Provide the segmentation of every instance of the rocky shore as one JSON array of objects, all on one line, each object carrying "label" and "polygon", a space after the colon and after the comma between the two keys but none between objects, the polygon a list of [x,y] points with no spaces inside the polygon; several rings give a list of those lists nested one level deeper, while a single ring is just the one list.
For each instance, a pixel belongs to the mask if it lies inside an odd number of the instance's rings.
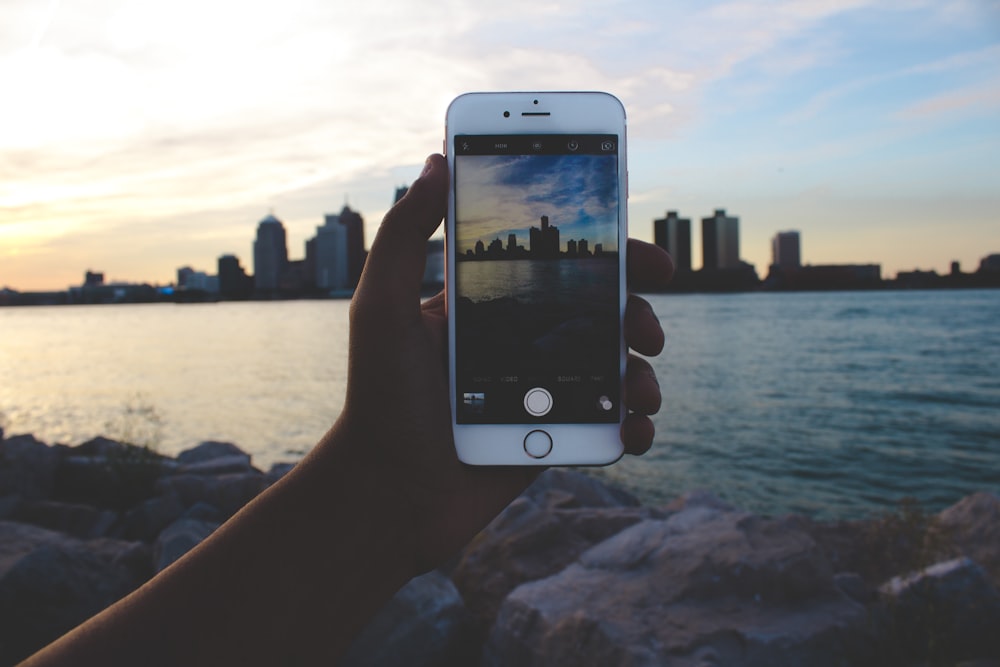
[{"label": "rocky shore", "polygon": [[[801,516],[763,517],[743,512],[706,492],[690,492],[663,507],[642,507],[632,496],[572,470],[549,469],[444,569],[414,579],[392,599],[356,641],[342,664],[359,665],[644,665],[688,666],[1000,665],[1000,497],[991,493],[974,494],[935,515],[904,503],[892,514],[861,521],[818,522]],[[142,584],[211,533],[243,505],[291,469],[290,463],[259,471],[237,446],[207,441],[173,458],[99,437],[76,447],[44,444],[27,434],[5,438],[0,430],[0,665],[11,665]]]}]

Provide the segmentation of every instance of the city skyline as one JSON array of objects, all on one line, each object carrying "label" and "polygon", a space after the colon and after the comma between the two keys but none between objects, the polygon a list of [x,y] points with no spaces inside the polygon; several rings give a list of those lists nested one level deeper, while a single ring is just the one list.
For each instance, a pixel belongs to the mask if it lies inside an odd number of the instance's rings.
[{"label": "city skyline", "polygon": [[[600,3],[552,8],[521,0],[490,8],[466,1],[428,8],[397,0],[362,8],[307,0],[255,4],[95,0],[83,4],[11,0],[0,7],[0,80],[7,95],[0,128],[0,285],[22,290],[61,289],[77,283],[86,267],[102,271],[112,280],[170,282],[179,261],[208,269],[225,252],[249,259],[252,246],[242,227],[273,208],[286,223],[289,247],[300,247],[313,232],[319,214],[348,195],[351,207],[364,212],[368,239],[391,204],[390,188],[414,180],[427,154],[441,149],[446,104],[467,90],[598,89],[618,94],[627,108],[631,230],[638,239],[653,240],[648,223],[669,208],[706,215],[716,207],[734,211],[746,222],[740,238],[744,259],[761,268],[769,263],[771,233],[779,229],[801,229],[814,262],[880,263],[888,275],[917,268],[945,273],[954,260],[968,270],[1000,246],[1000,195],[994,182],[1000,166],[1000,5],[959,0],[792,2]],[[703,256],[696,234],[692,256]]]}]

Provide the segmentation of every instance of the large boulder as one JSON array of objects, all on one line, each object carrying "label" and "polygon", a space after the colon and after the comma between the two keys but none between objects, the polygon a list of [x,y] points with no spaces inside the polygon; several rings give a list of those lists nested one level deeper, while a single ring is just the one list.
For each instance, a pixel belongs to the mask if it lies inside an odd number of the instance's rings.
[{"label": "large boulder", "polygon": [[250,473],[232,473],[215,476],[192,474],[180,474],[161,477],[156,483],[156,492],[161,495],[175,495],[185,508],[190,507],[199,502],[203,502],[218,508],[227,519],[267,487],[267,481],[264,475],[258,472]]},{"label": "large boulder", "polygon": [[54,476],[59,457],[55,449],[29,435],[19,435],[0,440],[0,496],[16,496],[29,500],[40,500],[49,498],[52,492]]},{"label": "large boulder", "polygon": [[136,588],[149,576],[148,551],[133,544],[111,540],[82,541],[48,530],[29,525],[0,521],[0,664],[12,664],[42,647]]},{"label": "large boulder", "polygon": [[651,515],[652,509],[638,507],[631,496],[608,487],[580,473],[554,469],[547,471],[478,535],[463,552],[452,576],[470,611],[473,627],[482,641],[493,623],[500,605],[509,593],[522,583],[547,577],[560,571],[593,545]]},{"label": "large boulder", "polygon": [[881,587],[884,617],[882,643],[885,654],[910,663],[953,664],[959,661],[987,658],[1000,658],[1000,594],[983,569],[970,559],[964,557],[940,563],[909,575],[894,578]]},{"label": "large boulder", "polygon": [[88,505],[47,501],[26,501],[21,503],[11,518],[17,521],[28,523],[58,531],[82,539],[89,539],[106,536],[118,518],[118,513],[111,510],[101,510]]},{"label": "large boulder", "polygon": [[462,599],[452,582],[438,570],[414,578],[395,595],[369,623],[352,644],[339,664],[343,667],[360,667],[405,664],[413,667],[475,664],[474,648],[465,641],[466,615]]},{"label": "large boulder", "polygon": [[831,568],[813,540],[790,521],[766,519],[704,505],[689,507],[665,519],[647,519],[624,530],[584,553],[577,562],[552,577],[521,585],[504,601],[486,647],[484,665],[607,665],[612,664],[682,666],[705,664],[760,666],[854,664],[867,656],[869,616],[865,607],[848,597],[835,585]]},{"label": "large boulder", "polygon": [[107,509],[125,510],[153,496],[156,480],[173,468],[173,462],[147,449],[126,445],[115,454],[82,456],[75,453],[61,458],[55,472],[55,480],[53,494],[56,499],[68,502],[88,504]]},{"label": "large boulder", "polygon": [[160,533],[154,545],[154,564],[156,572],[160,572],[193,548],[218,528],[218,524],[193,518],[181,518],[174,522]]},{"label": "large boulder", "polygon": [[211,441],[205,441],[194,447],[183,451],[177,455],[176,459],[180,464],[189,465],[206,462],[221,458],[237,457],[245,459],[249,465],[251,456],[235,445],[229,442]]},{"label": "large boulder", "polygon": [[174,493],[167,493],[149,499],[139,504],[127,512],[114,530],[114,535],[128,540],[137,540],[147,543],[152,543],[162,530],[178,519],[185,513],[186,507]]},{"label": "large boulder", "polygon": [[942,511],[937,518],[937,527],[959,552],[979,564],[990,577],[994,586],[1000,589],[1000,496],[993,493],[979,492],[963,499],[954,505]]}]

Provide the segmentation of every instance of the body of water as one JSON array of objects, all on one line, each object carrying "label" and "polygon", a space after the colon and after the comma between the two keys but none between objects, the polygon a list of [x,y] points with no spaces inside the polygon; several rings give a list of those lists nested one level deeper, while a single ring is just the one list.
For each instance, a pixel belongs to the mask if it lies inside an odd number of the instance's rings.
[{"label": "body of water", "polygon": [[[594,471],[653,503],[666,501],[686,490],[704,487],[746,509],[767,513],[797,511],[819,516],[855,517],[890,509],[904,496],[913,496],[935,510],[979,489],[1000,492],[1000,290],[649,296],[667,331],[667,349],[654,361],[664,393],[664,408],[655,418],[658,438],[651,453]],[[122,414],[127,406],[152,406],[163,421],[160,450],[172,454],[207,438],[233,441],[251,453],[259,466],[298,458],[318,440],[339,413],[345,393],[348,301],[295,301],[182,305],[161,304],[0,309],[0,415],[8,434],[30,432],[49,442],[76,444],[96,435],[140,429],[143,416]]]}]

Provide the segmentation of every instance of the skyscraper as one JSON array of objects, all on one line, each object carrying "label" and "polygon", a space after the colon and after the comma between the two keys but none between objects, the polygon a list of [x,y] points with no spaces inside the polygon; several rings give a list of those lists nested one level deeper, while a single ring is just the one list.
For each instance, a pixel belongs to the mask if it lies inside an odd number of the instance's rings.
[{"label": "skyscraper", "polygon": [[258,224],[257,236],[254,242],[254,275],[255,287],[260,290],[277,290],[288,261],[286,234],[285,229],[281,221],[271,213]]},{"label": "skyscraper", "polygon": [[710,270],[731,269],[740,268],[738,217],[727,216],[724,209],[716,209],[713,217],[702,218],[703,269]]},{"label": "skyscraper", "polygon": [[248,296],[252,290],[254,281],[252,277],[247,276],[237,257],[230,254],[218,257],[218,264],[219,291],[224,296],[230,298],[242,298]]},{"label": "skyscraper", "polygon": [[665,218],[654,220],[654,240],[655,244],[667,251],[671,256],[678,271],[688,271],[692,270],[691,245],[691,221],[687,218],[679,218],[677,211],[668,211]]},{"label": "skyscraper", "polygon": [[787,231],[783,232],[778,232],[772,239],[772,266],[782,268],[798,268],[801,266],[800,247],[800,235],[798,231]]},{"label": "skyscraper", "polygon": [[560,251],[560,241],[558,228],[550,225],[548,216],[541,216],[540,223],[540,228],[535,227],[531,227],[529,231],[529,251],[532,258],[545,259],[558,259]]},{"label": "skyscraper", "polygon": [[360,277],[365,258],[364,247],[364,226],[362,216],[345,205],[339,214],[326,214],[323,226],[318,227],[315,245],[315,276],[316,286],[322,289],[354,289]]}]

